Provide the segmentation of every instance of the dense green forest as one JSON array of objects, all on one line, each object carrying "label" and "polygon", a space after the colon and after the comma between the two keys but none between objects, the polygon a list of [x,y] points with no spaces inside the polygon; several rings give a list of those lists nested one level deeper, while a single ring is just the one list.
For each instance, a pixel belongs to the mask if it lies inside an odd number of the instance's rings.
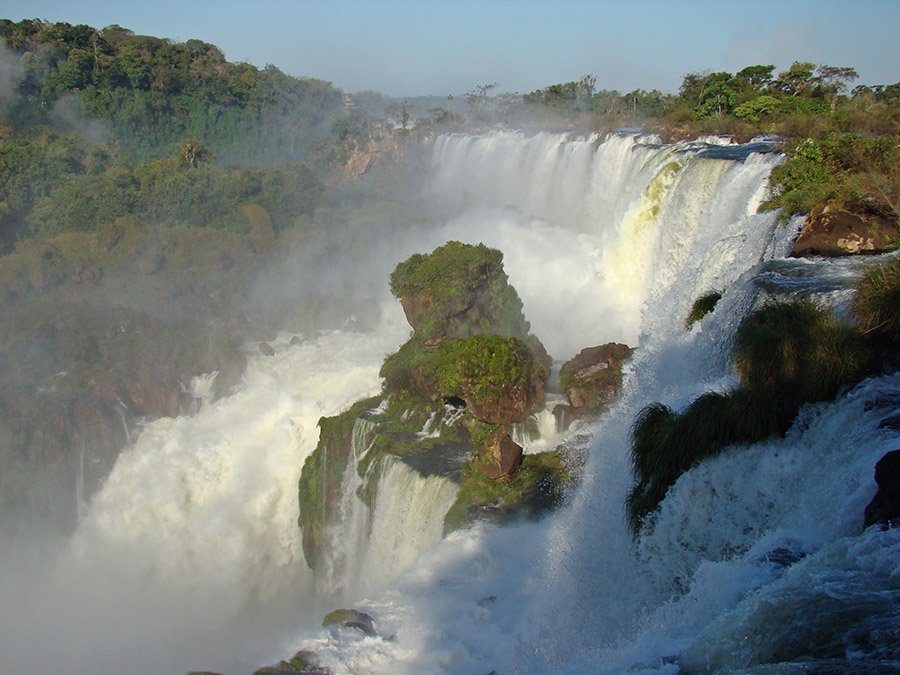
[{"label": "dense green forest", "polygon": [[236,234],[250,230],[246,206],[261,206],[275,233],[309,221],[330,192],[335,170],[386,136],[403,143],[446,131],[483,130],[497,126],[572,128],[586,133],[626,127],[650,130],[668,141],[722,132],[744,138],[763,133],[780,137],[790,160],[773,173],[773,195],[767,206],[788,213],[807,211],[825,199],[868,201],[896,217],[900,204],[900,84],[851,87],[858,76],[853,68],[797,62],[778,74],[774,65],[752,65],[737,72],[689,73],[676,94],[637,90],[626,93],[596,89],[593,75],[521,95],[498,93],[498,84],[484,84],[431,109],[366,91],[349,97],[325,81],[287,76],[272,65],[261,70],[245,63],[228,63],[217,47],[197,40],[179,42],[137,34],[116,25],[101,29],[63,23],[0,20],[0,57],[5,73],[0,80],[0,252],[10,252],[17,241],[34,238],[48,239],[62,232],[93,232],[128,216],[143,227],[207,227]]}]

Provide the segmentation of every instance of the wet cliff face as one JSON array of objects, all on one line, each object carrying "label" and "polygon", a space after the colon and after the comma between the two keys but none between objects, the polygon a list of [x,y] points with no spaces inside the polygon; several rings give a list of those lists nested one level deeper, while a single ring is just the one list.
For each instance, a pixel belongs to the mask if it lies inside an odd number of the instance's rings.
[{"label": "wet cliff face", "polygon": [[207,372],[219,371],[212,395],[223,392],[238,381],[245,362],[230,331],[210,329],[199,321],[166,321],[126,308],[98,308],[85,303],[46,301],[6,308],[0,362],[4,386],[0,391],[0,452],[5,469],[2,475],[3,514],[13,523],[27,521],[66,531],[73,529],[79,511],[102,484],[138,420],[187,413],[197,404],[191,389],[191,377]]}]

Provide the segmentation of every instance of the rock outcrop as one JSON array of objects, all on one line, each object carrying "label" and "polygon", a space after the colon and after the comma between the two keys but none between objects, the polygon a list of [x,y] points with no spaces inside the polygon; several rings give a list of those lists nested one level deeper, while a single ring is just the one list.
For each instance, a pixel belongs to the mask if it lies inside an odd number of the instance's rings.
[{"label": "rock outcrop", "polygon": [[326,614],[321,625],[325,628],[332,626],[357,629],[367,636],[373,636],[377,634],[375,630],[373,618],[368,614],[355,609],[338,609]]},{"label": "rock outcrop", "polygon": [[889,527],[900,524],[900,449],[886,453],[875,465],[875,480],[879,490],[865,509],[865,527],[877,524]]},{"label": "rock outcrop", "polygon": [[24,518],[64,532],[74,527],[78,509],[87,503],[109,473],[137,421],[191,412],[197,404],[189,388],[191,376],[218,370],[215,391],[221,394],[239,379],[245,359],[227,332],[212,331],[200,322],[167,322],[132,310],[93,307],[85,303],[45,302],[7,308],[5,326],[0,337],[0,373],[4,385],[0,391],[0,457],[5,469],[0,475],[0,507],[13,523]]},{"label": "rock outcrop", "polygon": [[476,335],[497,335],[524,339],[528,337],[529,325],[522,312],[522,304],[516,292],[509,284],[503,268],[501,253],[482,244],[472,245],[451,241],[427,255],[416,254],[398,265],[390,277],[391,290],[400,301],[417,341],[428,351],[433,351],[443,339],[464,338]]},{"label": "rock outcrop", "polygon": [[826,256],[837,256],[882,253],[895,248],[900,234],[900,226],[895,215],[864,203],[843,203],[833,200],[817,205],[806,219],[800,234],[794,244],[791,256],[798,257],[815,255]]},{"label": "rock outcrop", "polygon": [[489,478],[496,480],[507,478],[515,474],[521,465],[523,457],[523,449],[511,439],[508,433],[501,431],[490,436],[484,443],[485,449],[477,466],[482,473]]},{"label": "rock outcrop", "polygon": [[[392,291],[400,299],[414,335],[384,362],[380,373],[384,379],[383,396],[359,402],[343,414],[320,420],[320,443],[304,465],[298,487],[303,547],[307,563],[315,570],[323,564],[328,529],[338,525],[343,477],[353,470],[364,481],[356,494],[370,507],[374,506],[381,466],[400,460],[423,475],[437,474],[461,483],[459,502],[445,520],[445,529],[454,529],[488,513],[507,516],[521,507],[536,513],[556,500],[566,473],[555,454],[551,460],[537,455],[523,456],[522,447],[511,439],[511,428],[542,407],[550,359],[538,340],[529,334],[520,299],[506,279],[499,250],[451,241],[428,255],[418,254],[399,264],[390,278]],[[533,497],[522,497],[527,490]]]},{"label": "rock outcrop", "polygon": [[560,373],[560,386],[568,398],[573,409],[578,412],[595,411],[601,410],[613,402],[621,389],[622,381],[622,366],[631,356],[634,350],[626,345],[618,343],[608,343],[603,345],[585,348],[577,355],[562,366]]}]

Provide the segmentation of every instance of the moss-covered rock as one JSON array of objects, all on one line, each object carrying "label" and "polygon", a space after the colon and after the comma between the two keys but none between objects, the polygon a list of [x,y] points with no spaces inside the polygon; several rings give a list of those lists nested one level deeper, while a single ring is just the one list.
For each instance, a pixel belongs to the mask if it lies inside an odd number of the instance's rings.
[{"label": "moss-covered rock", "polygon": [[[383,362],[384,393],[381,398],[360,402],[341,415],[320,420],[320,443],[303,468],[299,485],[300,517],[306,561],[315,570],[323,563],[326,528],[336,524],[345,474],[355,468],[360,482],[356,495],[370,508],[375,506],[380,477],[385,467],[398,458],[423,475],[438,474],[471,487],[451,520],[458,525],[469,521],[469,514],[488,508],[484,489],[471,489],[485,481],[503,483],[494,490],[502,496],[499,507],[507,516],[519,508],[535,512],[537,504],[553,501],[527,495],[540,492],[537,484],[556,485],[557,470],[522,457],[522,448],[509,437],[514,425],[525,428],[528,417],[542,406],[550,359],[541,344],[528,330],[516,292],[508,285],[499,250],[450,242],[429,255],[416,255],[397,266],[391,277],[391,288],[401,301],[414,331],[410,340]],[[353,439],[360,423],[365,424],[365,439]]]},{"label": "moss-covered rock", "polygon": [[[302,531],[302,544],[307,564],[314,570],[320,568],[324,553],[325,530],[337,515],[343,479],[353,456],[354,446],[354,429],[365,412],[381,403],[380,397],[359,401],[342,414],[330,417],[322,417],[319,421],[320,436],[317,447],[304,464],[298,486],[299,517],[298,524]],[[369,439],[356,439],[365,443]]]},{"label": "moss-covered rock", "polygon": [[510,286],[502,265],[502,253],[483,244],[472,245],[451,241],[428,254],[416,254],[398,265],[390,277],[390,290],[400,301],[417,340],[427,350],[435,349],[442,339],[491,334],[524,339],[528,336],[529,326],[522,312],[522,304],[515,290]]},{"label": "moss-covered rock", "polygon": [[338,626],[348,628],[354,628],[362,631],[365,635],[372,636],[376,635],[373,618],[368,614],[355,609],[337,609],[330,612],[323,618],[322,627]]},{"label": "moss-covered rock", "polygon": [[478,466],[478,461],[469,464],[464,471],[462,483],[456,501],[445,516],[444,531],[448,532],[465,527],[478,520],[484,520],[497,523],[505,523],[516,519],[537,517],[558,506],[562,501],[573,479],[573,473],[562,460],[562,454],[558,451],[524,455],[518,472],[506,480],[495,480],[488,477]]},{"label": "moss-covered rock", "polygon": [[328,673],[327,669],[320,668],[318,657],[313,651],[301,650],[289,659],[281,661],[274,665],[262,667],[254,671],[254,675],[264,675],[274,673]]}]

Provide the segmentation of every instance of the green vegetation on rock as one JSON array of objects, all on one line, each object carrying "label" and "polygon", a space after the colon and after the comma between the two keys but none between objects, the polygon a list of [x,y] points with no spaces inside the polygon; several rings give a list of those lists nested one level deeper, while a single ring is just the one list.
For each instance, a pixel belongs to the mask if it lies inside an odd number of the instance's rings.
[{"label": "green vegetation on rock", "polygon": [[478,520],[500,523],[508,522],[519,518],[536,517],[560,505],[573,478],[571,472],[562,461],[559,450],[525,455],[521,467],[509,481],[492,480],[479,471],[476,462],[464,469],[462,484],[456,500],[445,517],[444,529],[445,533],[465,527]]},{"label": "green vegetation on rock", "polygon": [[647,516],[656,509],[678,477],[699,461],[715,455],[729,445],[754,443],[772,435],[786,433],[802,404],[832,399],[842,387],[860,380],[871,372],[873,351],[870,344],[854,327],[845,325],[810,300],[772,302],[749,314],[737,329],[734,350],[735,367],[740,378],[740,387],[728,392],[706,392],[679,414],[656,402],[640,412],[633,425],[631,454],[636,482],[627,498],[629,520],[633,530],[639,530]]},{"label": "green vegetation on rock", "polygon": [[390,277],[390,290],[401,302],[417,339],[424,345],[430,345],[444,338],[460,338],[475,335],[492,334],[525,339],[528,334],[529,326],[522,313],[522,304],[515,290],[510,286],[502,264],[502,253],[483,244],[473,245],[450,241],[429,254],[415,254],[397,265]]},{"label": "green vegetation on rock", "polygon": [[695,323],[714,310],[715,306],[722,297],[722,293],[717,291],[711,291],[699,297],[693,304],[685,322],[686,327],[689,328]]},{"label": "green vegetation on rock", "polygon": [[319,419],[320,436],[317,447],[304,464],[298,486],[298,499],[299,507],[298,524],[303,534],[302,541],[305,559],[312,569],[317,569],[322,561],[325,530],[334,514],[341,497],[341,485],[353,452],[353,431],[358,419],[368,410],[382,402],[380,397],[357,401],[350,409],[336,416]]}]

